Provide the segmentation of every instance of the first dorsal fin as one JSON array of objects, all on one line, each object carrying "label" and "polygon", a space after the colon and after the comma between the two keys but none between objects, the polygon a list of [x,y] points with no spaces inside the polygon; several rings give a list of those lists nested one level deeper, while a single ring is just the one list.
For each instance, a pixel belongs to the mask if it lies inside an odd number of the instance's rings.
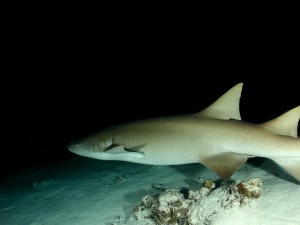
[{"label": "first dorsal fin", "polygon": [[226,120],[231,119],[241,120],[239,105],[243,83],[239,83],[233,87],[220,97],[212,104],[205,109],[198,113],[197,115],[217,119],[222,119]]},{"label": "first dorsal fin", "polygon": [[299,106],[292,109],[278,117],[262,124],[260,125],[267,129],[277,134],[291,136],[297,138],[297,130],[300,117],[300,106]]}]

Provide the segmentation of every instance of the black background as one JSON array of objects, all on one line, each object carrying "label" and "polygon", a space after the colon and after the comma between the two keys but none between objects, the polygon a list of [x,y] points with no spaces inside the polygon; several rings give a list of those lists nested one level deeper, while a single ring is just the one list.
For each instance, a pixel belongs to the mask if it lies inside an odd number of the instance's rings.
[{"label": "black background", "polygon": [[241,116],[246,121],[258,123],[271,119],[300,104],[299,86],[300,62],[299,49],[299,1],[292,1],[285,5],[274,3],[269,5],[255,4],[236,5],[184,6],[139,6],[123,8],[123,6],[98,6],[95,10],[67,9],[57,12],[26,13],[21,16],[7,18],[7,30],[4,34],[5,57],[1,84],[3,93],[2,111],[4,144],[1,148],[1,163],[2,171],[8,171],[15,168],[22,168],[70,158],[72,154],[67,151],[66,146],[72,140],[108,125],[144,118],[196,112],[207,106],[226,91],[239,82],[244,82],[241,104]]}]

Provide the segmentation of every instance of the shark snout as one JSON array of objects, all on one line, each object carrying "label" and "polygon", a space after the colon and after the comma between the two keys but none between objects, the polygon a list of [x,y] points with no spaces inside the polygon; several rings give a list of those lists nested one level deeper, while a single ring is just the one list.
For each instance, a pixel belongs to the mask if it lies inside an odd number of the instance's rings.
[{"label": "shark snout", "polygon": [[67,147],[68,150],[74,153],[76,153],[79,149],[79,144],[77,143],[71,142]]},{"label": "shark snout", "polygon": [[115,146],[112,145],[112,138],[99,138],[96,136],[87,136],[89,137],[82,138],[74,141],[70,143],[67,147],[69,151],[78,155],[94,158],[102,159],[106,154],[107,150],[110,150],[110,147],[114,148]]}]

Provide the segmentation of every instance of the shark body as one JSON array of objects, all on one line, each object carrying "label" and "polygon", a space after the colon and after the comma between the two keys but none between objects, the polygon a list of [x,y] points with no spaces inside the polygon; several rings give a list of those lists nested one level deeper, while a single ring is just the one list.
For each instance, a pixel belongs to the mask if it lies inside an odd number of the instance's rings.
[{"label": "shark body", "polygon": [[109,127],[87,137],[71,143],[68,148],[71,152],[83,156],[103,160],[115,160],[154,165],[174,165],[194,163],[200,163],[211,169],[222,178],[227,179],[246,162],[249,157],[264,157],[273,160],[298,181],[300,181],[300,141],[297,137],[297,128],[300,117],[300,105],[273,120],[260,124],[253,124],[241,121],[239,109],[239,103],[243,84],[241,83],[233,87],[207,108],[198,113],[186,115],[150,119]]}]

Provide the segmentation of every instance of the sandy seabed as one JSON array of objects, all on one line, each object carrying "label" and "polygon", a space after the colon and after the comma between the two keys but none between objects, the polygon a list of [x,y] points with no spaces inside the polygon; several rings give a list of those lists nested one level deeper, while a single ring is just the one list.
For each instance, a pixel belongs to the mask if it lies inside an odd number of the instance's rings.
[{"label": "sandy seabed", "polygon": [[[74,156],[73,159],[33,170],[21,171],[12,174],[1,180],[0,195],[0,224],[9,225],[71,224],[100,225],[133,225],[137,224],[141,225],[156,224],[152,218],[144,219],[133,213],[145,200],[145,196],[156,198],[158,196],[170,194],[163,192],[170,190],[187,190],[194,194],[201,188],[205,180],[210,179],[218,183],[219,179],[212,171],[199,164],[172,166],[155,166],[135,164],[126,162],[108,161],[103,161]],[[234,224],[253,225],[300,225],[300,185],[291,178],[274,163],[269,160],[259,160],[259,163],[247,163],[233,175],[231,182],[246,181],[257,178],[262,181],[261,196],[243,204],[237,204],[236,200],[229,204],[220,204],[226,192],[222,191],[222,185],[218,185],[213,191],[209,191],[209,196],[204,194],[200,204],[202,208],[195,219],[193,224],[230,225]],[[176,224],[176,220],[171,223]]]}]

